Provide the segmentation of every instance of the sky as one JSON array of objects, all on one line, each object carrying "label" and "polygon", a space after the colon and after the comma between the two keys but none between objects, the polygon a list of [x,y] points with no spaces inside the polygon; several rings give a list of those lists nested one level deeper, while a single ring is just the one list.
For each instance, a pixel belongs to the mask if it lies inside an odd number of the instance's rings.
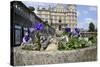
[{"label": "sky", "polygon": [[[88,30],[89,24],[90,22],[94,22],[93,23],[97,29],[97,7],[95,6],[81,5],[76,5],[77,15],[77,26],[78,28],[82,28],[86,30]],[[38,5],[41,9],[43,7],[48,8],[49,5],[51,5],[51,7],[55,7],[56,5],[56,3],[48,3],[38,2],[24,1],[23,2],[27,7],[32,6],[36,9],[37,9]],[[64,5],[65,5],[65,4],[64,3]]]},{"label": "sky", "polygon": [[77,22],[78,20],[77,24],[78,22],[78,27],[81,28],[88,29],[89,23],[92,22],[94,22],[92,23],[96,26],[94,27],[97,27],[97,7],[96,6],[92,6],[82,5],[77,5]]}]

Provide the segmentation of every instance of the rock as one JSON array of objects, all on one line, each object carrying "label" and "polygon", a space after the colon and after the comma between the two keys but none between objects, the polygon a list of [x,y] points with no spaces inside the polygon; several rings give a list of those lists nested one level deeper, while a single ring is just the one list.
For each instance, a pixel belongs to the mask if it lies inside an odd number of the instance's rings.
[{"label": "rock", "polygon": [[45,36],[41,36],[40,39],[41,46],[41,50],[45,49],[48,45],[49,41],[49,38]]},{"label": "rock", "polygon": [[46,51],[54,51],[58,49],[58,42],[55,38],[51,38],[50,43],[46,49]]},{"label": "rock", "polygon": [[60,37],[60,42],[63,42],[61,43],[66,44],[69,40],[67,35]]},{"label": "rock", "polygon": [[67,42],[69,41],[67,34],[65,37]]},{"label": "rock", "polygon": [[63,31],[56,30],[56,36],[58,36],[58,37],[62,35]]},{"label": "rock", "polygon": [[55,44],[51,43],[51,45],[50,43],[46,50],[47,51],[52,51],[57,50],[58,46]]}]

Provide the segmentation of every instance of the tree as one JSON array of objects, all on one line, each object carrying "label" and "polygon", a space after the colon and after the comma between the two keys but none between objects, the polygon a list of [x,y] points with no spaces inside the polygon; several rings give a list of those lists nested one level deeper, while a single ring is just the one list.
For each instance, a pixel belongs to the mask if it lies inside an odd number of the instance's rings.
[{"label": "tree", "polygon": [[89,30],[87,31],[91,32],[94,32],[95,30],[95,25],[91,22],[89,25]]}]

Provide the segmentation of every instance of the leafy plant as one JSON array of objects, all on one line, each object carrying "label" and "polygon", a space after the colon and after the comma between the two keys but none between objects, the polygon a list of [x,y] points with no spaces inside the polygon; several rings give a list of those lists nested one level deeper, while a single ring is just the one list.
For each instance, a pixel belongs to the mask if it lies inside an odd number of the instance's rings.
[{"label": "leafy plant", "polygon": [[87,42],[83,39],[79,41],[80,45],[80,48],[82,48],[86,47]]},{"label": "leafy plant", "polygon": [[31,45],[26,45],[21,48],[24,50],[33,50],[33,46]]},{"label": "leafy plant", "polygon": [[78,38],[74,37],[70,38],[69,37],[69,42],[65,44],[64,45],[61,41],[60,43],[59,41],[58,50],[70,50],[79,48],[83,48],[86,47],[87,42],[83,39],[84,40],[79,40]]},{"label": "leafy plant", "polygon": [[79,47],[79,45],[78,38],[72,37],[74,38],[70,38],[68,43],[69,45],[68,46],[73,49],[75,49]]},{"label": "leafy plant", "polygon": [[91,43],[96,43],[97,41],[97,37],[95,36],[90,36],[89,39],[89,41],[93,42]]},{"label": "leafy plant", "polygon": [[58,46],[58,50],[65,50],[66,48],[66,44],[64,44],[61,42],[57,43],[60,44]]}]

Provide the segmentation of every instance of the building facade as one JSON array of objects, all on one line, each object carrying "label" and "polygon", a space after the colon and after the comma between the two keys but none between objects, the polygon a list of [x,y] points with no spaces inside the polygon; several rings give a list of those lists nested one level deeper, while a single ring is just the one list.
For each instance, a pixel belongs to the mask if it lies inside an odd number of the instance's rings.
[{"label": "building facade", "polygon": [[[22,2],[18,1],[12,1],[11,4],[11,30],[12,42],[13,42],[11,46],[17,46],[21,44],[23,36],[24,36],[25,32],[28,32],[29,31],[29,27],[31,27],[33,21],[35,21],[34,17],[36,16],[31,17],[32,14],[29,12],[29,10]],[[30,19],[33,18],[33,20]]]},{"label": "building facade", "polygon": [[[12,38],[11,42],[12,40],[12,45],[10,46],[18,46],[22,43],[22,39],[26,32],[28,32],[32,38],[33,40],[34,38],[35,32],[36,31],[32,32],[30,34],[30,29],[33,27],[31,26],[38,22],[41,23],[43,23],[44,27],[44,28],[41,32],[41,33],[46,34],[48,34],[53,35],[55,30],[50,26],[47,24],[45,24],[45,22],[35,14],[33,10],[35,9],[32,10],[21,2],[22,1],[12,1],[11,4],[11,40]],[[49,26],[48,27],[48,28],[45,27]]]},{"label": "building facade", "polygon": [[61,4],[57,4],[56,6],[52,8],[51,9],[50,5],[48,9],[44,8],[40,9],[39,7],[37,10],[37,15],[44,21],[48,22],[49,26],[50,25],[57,30],[63,30],[67,27],[70,27],[72,32],[72,29],[73,31],[75,27],[76,29],[77,25],[77,16],[76,5],[71,5],[73,4],[66,5],[66,8],[65,6]]}]

